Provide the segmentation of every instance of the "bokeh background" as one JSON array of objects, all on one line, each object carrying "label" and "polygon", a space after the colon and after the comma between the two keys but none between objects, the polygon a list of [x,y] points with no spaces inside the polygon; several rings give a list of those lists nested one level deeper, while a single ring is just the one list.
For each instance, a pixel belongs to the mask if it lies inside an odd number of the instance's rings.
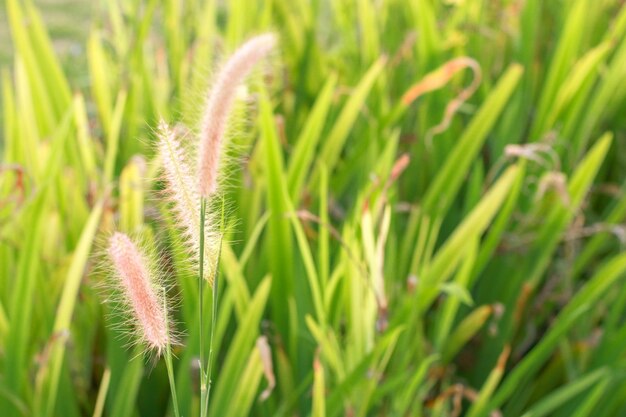
[{"label": "bokeh background", "polygon": [[[250,36],[269,31],[276,33],[280,46],[241,87],[230,127],[222,197],[227,203],[227,230],[222,247],[212,416],[496,416],[617,417],[626,415],[626,82],[626,7],[622,0],[225,0],[0,1],[0,160],[0,417],[173,416],[165,363],[130,345],[121,318],[111,313],[102,251],[107,238],[115,229],[137,236],[160,252],[183,343],[175,349],[176,386],[183,416],[198,416],[197,281],[185,266],[187,259],[170,205],[162,197],[161,165],[154,148],[159,120],[166,120],[192,149],[205,97],[220,63]],[[222,198],[211,204],[219,212]]]}]

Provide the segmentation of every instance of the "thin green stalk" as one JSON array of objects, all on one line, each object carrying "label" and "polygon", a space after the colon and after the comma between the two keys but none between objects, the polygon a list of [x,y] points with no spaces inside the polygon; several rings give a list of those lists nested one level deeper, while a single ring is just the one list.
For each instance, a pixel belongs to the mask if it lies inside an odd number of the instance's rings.
[{"label": "thin green stalk", "polygon": [[203,287],[204,265],[204,252],[206,205],[206,198],[202,197],[201,199],[200,216],[200,234],[199,259],[198,293],[199,293],[198,303],[199,307],[199,337],[200,357],[199,362],[201,398],[200,407],[201,417],[206,417],[208,409],[207,392],[207,375],[204,370],[204,355],[203,332]]},{"label": "thin green stalk", "polygon": [[[172,360],[171,345],[169,335],[168,340],[166,348],[165,357],[166,366],[167,370],[171,393],[175,417],[180,417],[175,380],[174,376]],[[165,319],[167,334],[170,334],[168,315],[167,314]],[[164,295],[163,297],[164,309],[167,313],[167,303]]]},{"label": "thin green stalk", "polygon": [[216,259],[215,269],[213,283],[212,306],[212,321],[210,333],[209,346],[208,371],[207,373],[208,377],[208,384],[206,400],[204,407],[208,409],[210,394],[212,383],[211,377],[212,371],[213,343],[214,337],[214,330],[216,326],[218,298],[219,287],[218,286],[219,270],[218,266],[221,255],[222,241],[224,233],[225,206],[223,200],[222,202],[221,225],[220,238],[220,242],[218,251],[218,255]]},{"label": "thin green stalk", "polygon": [[168,342],[165,354],[165,359],[168,376],[172,398],[173,405],[175,417],[180,417],[178,401],[174,375],[172,361],[171,346],[169,342]]}]

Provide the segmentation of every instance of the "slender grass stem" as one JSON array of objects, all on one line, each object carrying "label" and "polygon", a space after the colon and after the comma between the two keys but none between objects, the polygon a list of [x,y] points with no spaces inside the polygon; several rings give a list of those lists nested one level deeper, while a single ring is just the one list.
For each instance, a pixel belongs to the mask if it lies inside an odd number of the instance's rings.
[{"label": "slender grass stem", "polygon": [[204,259],[205,229],[206,207],[207,203],[206,200],[203,196],[201,199],[200,216],[200,224],[199,265],[198,288],[198,297],[199,331],[199,354],[200,358],[199,360],[201,400],[200,403],[200,413],[201,417],[206,417],[208,410],[207,385],[207,373],[205,373],[204,364],[203,320],[203,288],[204,284],[203,280],[204,274]]},{"label": "slender grass stem", "polygon": [[218,267],[221,254],[222,241],[224,233],[225,217],[225,205],[223,200],[222,203],[221,224],[219,250],[216,260],[216,265],[213,280],[212,303],[212,320],[210,333],[209,346],[208,369],[207,373],[208,377],[208,386],[207,390],[206,403],[205,407],[208,408],[210,393],[212,382],[211,378],[212,370],[213,345],[214,337],[214,330],[216,326],[217,314],[218,299],[219,285],[218,287],[219,279],[219,269]]},{"label": "slender grass stem", "polygon": [[174,413],[175,417],[180,417],[179,407],[178,403],[176,387],[174,375],[172,361],[171,346],[168,342],[165,355],[165,359],[168,376],[172,398]]},{"label": "slender grass stem", "polygon": [[[172,361],[171,345],[169,336],[168,337],[168,341],[166,346],[165,357],[165,361],[167,370],[173,405],[175,417],[180,417],[179,406],[177,397],[177,393],[175,380]],[[165,320],[167,332],[168,336],[170,333],[169,324],[169,319],[167,315]],[[167,311],[167,304],[164,296],[163,298],[164,302],[165,311]]]}]

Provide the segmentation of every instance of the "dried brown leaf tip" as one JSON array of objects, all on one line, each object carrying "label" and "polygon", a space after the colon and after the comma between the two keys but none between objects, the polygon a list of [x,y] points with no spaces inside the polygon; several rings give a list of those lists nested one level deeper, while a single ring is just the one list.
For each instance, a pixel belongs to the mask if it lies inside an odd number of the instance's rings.
[{"label": "dried brown leaf tip", "polygon": [[448,128],[453,117],[462,105],[472,96],[479,86],[482,78],[481,67],[475,59],[468,57],[460,57],[451,60],[424,76],[420,81],[409,88],[401,98],[402,105],[408,106],[418,98],[425,94],[444,87],[449,83],[454,75],[463,70],[470,69],[473,74],[473,81],[466,87],[451,101],[447,104],[442,121],[427,132],[427,141],[429,143],[433,136],[437,135],[443,132]]}]

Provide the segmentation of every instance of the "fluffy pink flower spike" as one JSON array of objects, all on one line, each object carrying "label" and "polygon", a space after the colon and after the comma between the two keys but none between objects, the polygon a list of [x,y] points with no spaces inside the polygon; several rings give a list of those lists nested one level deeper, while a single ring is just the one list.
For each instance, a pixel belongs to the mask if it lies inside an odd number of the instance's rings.
[{"label": "fluffy pink flower spike", "polygon": [[201,197],[210,197],[217,189],[217,179],[219,168],[222,141],[226,128],[227,120],[233,104],[236,90],[253,67],[259,61],[271,51],[277,41],[273,34],[265,34],[250,39],[239,48],[224,65],[218,76],[215,84],[209,95],[202,127],[199,155],[199,189]]},{"label": "fluffy pink flower spike", "polygon": [[166,349],[168,342],[168,332],[166,322],[166,313],[162,302],[154,289],[144,255],[140,251],[127,235],[117,232],[109,240],[108,253],[118,277],[126,299],[132,308],[133,315],[141,332],[141,336],[148,346],[156,350],[158,354]]}]

